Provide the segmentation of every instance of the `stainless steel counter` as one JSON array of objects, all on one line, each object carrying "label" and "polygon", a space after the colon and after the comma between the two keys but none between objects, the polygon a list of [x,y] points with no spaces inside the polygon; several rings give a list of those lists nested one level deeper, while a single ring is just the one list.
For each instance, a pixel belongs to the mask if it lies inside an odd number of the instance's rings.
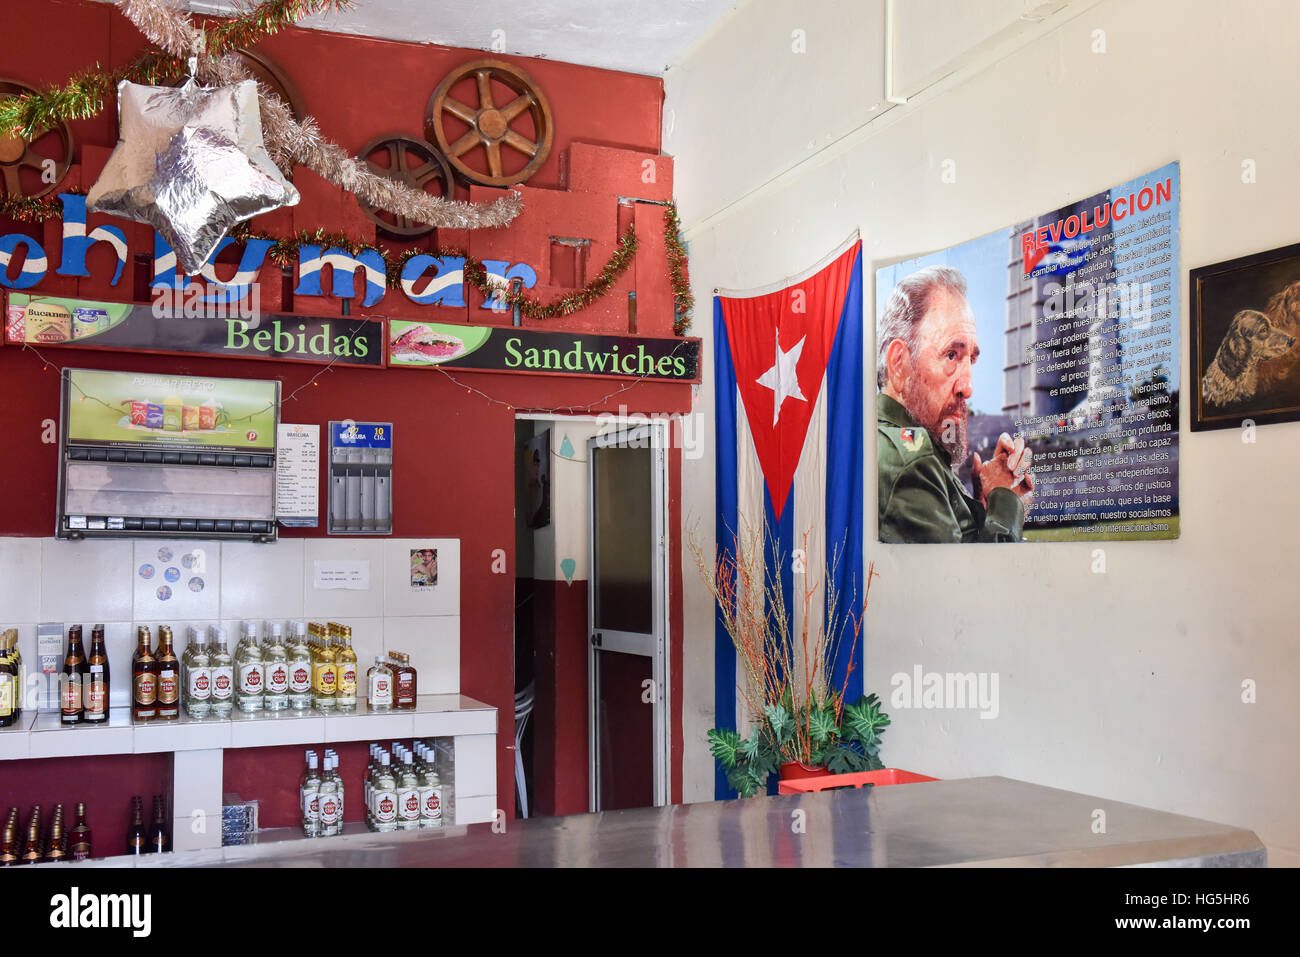
[{"label": "stainless steel counter", "polygon": [[[575,866],[730,867],[799,866],[1117,866],[1150,865],[1237,867],[1266,866],[1266,850],[1252,831],[999,777],[978,778],[643,809],[509,822],[504,834],[485,824],[414,833],[356,834],[313,840],[297,840],[102,862],[146,867],[249,866],[329,867],[462,866],[523,867]],[[1105,811],[1105,833],[1093,833],[1096,810]]]}]

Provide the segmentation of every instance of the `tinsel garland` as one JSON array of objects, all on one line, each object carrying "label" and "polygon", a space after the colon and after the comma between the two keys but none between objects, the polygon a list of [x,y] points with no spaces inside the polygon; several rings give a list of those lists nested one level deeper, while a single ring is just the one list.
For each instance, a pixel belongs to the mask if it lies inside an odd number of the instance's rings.
[{"label": "tinsel garland", "polygon": [[[313,231],[302,230],[290,237],[274,236],[243,224],[231,230],[230,237],[235,240],[262,239],[273,243],[267,254],[268,260],[282,267],[292,264],[304,245],[339,248],[354,256],[366,249],[375,249],[384,260],[387,288],[400,289],[402,270],[410,259],[418,255],[462,258],[465,262],[464,273],[466,280],[486,297],[496,296],[508,306],[520,305],[522,315],[535,319],[549,319],[571,314],[601,299],[631,264],[637,248],[637,238],[632,226],[621,238],[617,249],[598,274],[580,290],[545,304],[521,292],[516,296],[499,280],[493,281],[482,262],[461,250],[444,248],[432,249],[410,248],[397,255],[381,245],[320,229]],[[675,305],[674,331],[681,336],[689,329],[693,298],[686,276],[686,254],[678,236],[680,224],[675,205],[670,203],[665,209],[665,242],[668,250],[669,274]],[[61,217],[62,203],[55,197],[28,198],[0,196],[0,217],[35,223]],[[82,193],[78,188],[63,192]]]},{"label": "tinsel garland", "polygon": [[[190,56],[197,59],[196,77],[206,84],[225,85],[254,77],[232,49],[249,44],[311,13],[346,8],[352,0],[269,0],[207,34],[194,27],[185,12],[160,0],[113,0],[126,17],[162,52],[146,53],[121,70],[110,73],[87,71],[63,86],[40,94],[6,98],[0,102],[0,130],[14,130],[25,138],[56,123],[96,115],[122,79],[155,85],[184,76],[182,66]],[[522,212],[522,198],[513,191],[487,204],[442,199],[373,172],[336,144],[324,139],[313,117],[298,122],[280,98],[259,82],[260,101],[264,138],[273,161],[287,171],[293,164],[303,164],[330,182],[383,210],[435,227],[468,229],[503,227]]]},{"label": "tinsel garland", "polygon": [[[37,130],[48,129],[59,123],[88,118],[101,112],[121,81],[125,80],[144,85],[165,85],[185,76],[186,64],[184,58],[148,50],[124,66],[110,72],[103,72],[99,66],[76,75],[64,84],[41,92],[0,100],[0,130],[11,129],[29,141]],[[219,56],[239,48],[247,48],[308,15],[345,10],[351,7],[353,0],[267,0],[246,13],[215,26],[205,34],[208,54]]]},{"label": "tinsel garland", "polygon": [[694,299],[687,274],[688,260],[686,249],[680,238],[681,223],[675,202],[669,202],[666,207],[664,217],[665,241],[670,280],[674,293],[674,331],[680,336],[689,328],[694,305]]}]

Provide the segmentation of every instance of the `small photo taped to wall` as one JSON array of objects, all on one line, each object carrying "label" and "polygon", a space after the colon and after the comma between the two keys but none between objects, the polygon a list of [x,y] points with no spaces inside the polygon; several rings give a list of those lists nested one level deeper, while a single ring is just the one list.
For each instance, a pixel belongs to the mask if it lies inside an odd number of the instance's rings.
[{"label": "small photo taped to wall", "polygon": [[436,586],[438,581],[437,549],[433,548],[410,549],[410,588],[424,588]]}]

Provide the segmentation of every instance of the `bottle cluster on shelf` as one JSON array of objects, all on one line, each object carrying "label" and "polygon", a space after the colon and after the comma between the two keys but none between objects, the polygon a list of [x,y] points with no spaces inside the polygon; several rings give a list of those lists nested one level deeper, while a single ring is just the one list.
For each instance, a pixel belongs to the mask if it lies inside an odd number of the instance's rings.
[{"label": "bottle cluster on shelf", "polygon": [[[448,791],[439,772],[437,752],[428,742],[416,741],[411,749],[394,740],[390,751],[373,742],[369,748],[370,759],[363,782],[363,799],[366,809],[366,824],[371,831],[386,831],[441,827]],[[306,751],[306,765],[299,782],[302,833],[308,837],[336,836],[342,833],[346,795],[337,752],[326,748],[322,760],[314,750]]]},{"label": "bottle cluster on shelf", "polygon": [[48,831],[42,831],[42,810],[40,805],[32,806],[24,841],[19,838],[19,808],[11,807],[3,828],[3,836],[0,840],[0,866],[9,866],[49,862],[86,860],[92,856],[91,830],[86,823],[84,803],[77,805],[77,817],[75,825],[69,829],[65,827],[63,804],[56,805]]},{"label": "bottle cluster on shelf", "polygon": [[23,695],[26,684],[26,671],[18,644],[18,633],[16,629],[7,629],[0,636],[0,727],[7,727],[15,724],[22,714]]},{"label": "bottle cluster on shelf", "polygon": [[142,796],[133,796],[126,840],[126,855],[140,855],[148,853],[163,853],[171,851],[171,835],[167,817],[165,798],[161,795],[154,795],[150,826],[145,827]]}]

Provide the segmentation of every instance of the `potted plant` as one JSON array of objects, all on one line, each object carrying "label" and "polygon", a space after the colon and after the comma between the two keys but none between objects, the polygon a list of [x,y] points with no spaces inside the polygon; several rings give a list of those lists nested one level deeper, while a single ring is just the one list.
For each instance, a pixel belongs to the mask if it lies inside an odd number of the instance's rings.
[{"label": "potted plant", "polygon": [[[706,562],[700,549],[692,542],[699,571],[717,601],[720,617],[743,665],[744,677],[738,690],[751,722],[747,736],[727,727],[709,730],[710,751],[725,770],[729,783],[743,797],[765,790],[769,775],[778,772],[783,779],[883,769],[879,738],[890,722],[875,694],[864,695],[853,703],[845,700],[853,672],[875,567],[870,565],[861,604],[853,598],[842,608],[835,580],[835,562],[830,562],[824,584],[797,566],[803,611],[797,629],[789,615],[780,575],[771,572],[784,564],[775,543],[753,533],[734,537],[731,549],[722,549],[714,562]],[[827,667],[847,640],[849,647],[842,678],[832,688]],[[802,555],[808,554],[808,533],[804,534]]]}]

